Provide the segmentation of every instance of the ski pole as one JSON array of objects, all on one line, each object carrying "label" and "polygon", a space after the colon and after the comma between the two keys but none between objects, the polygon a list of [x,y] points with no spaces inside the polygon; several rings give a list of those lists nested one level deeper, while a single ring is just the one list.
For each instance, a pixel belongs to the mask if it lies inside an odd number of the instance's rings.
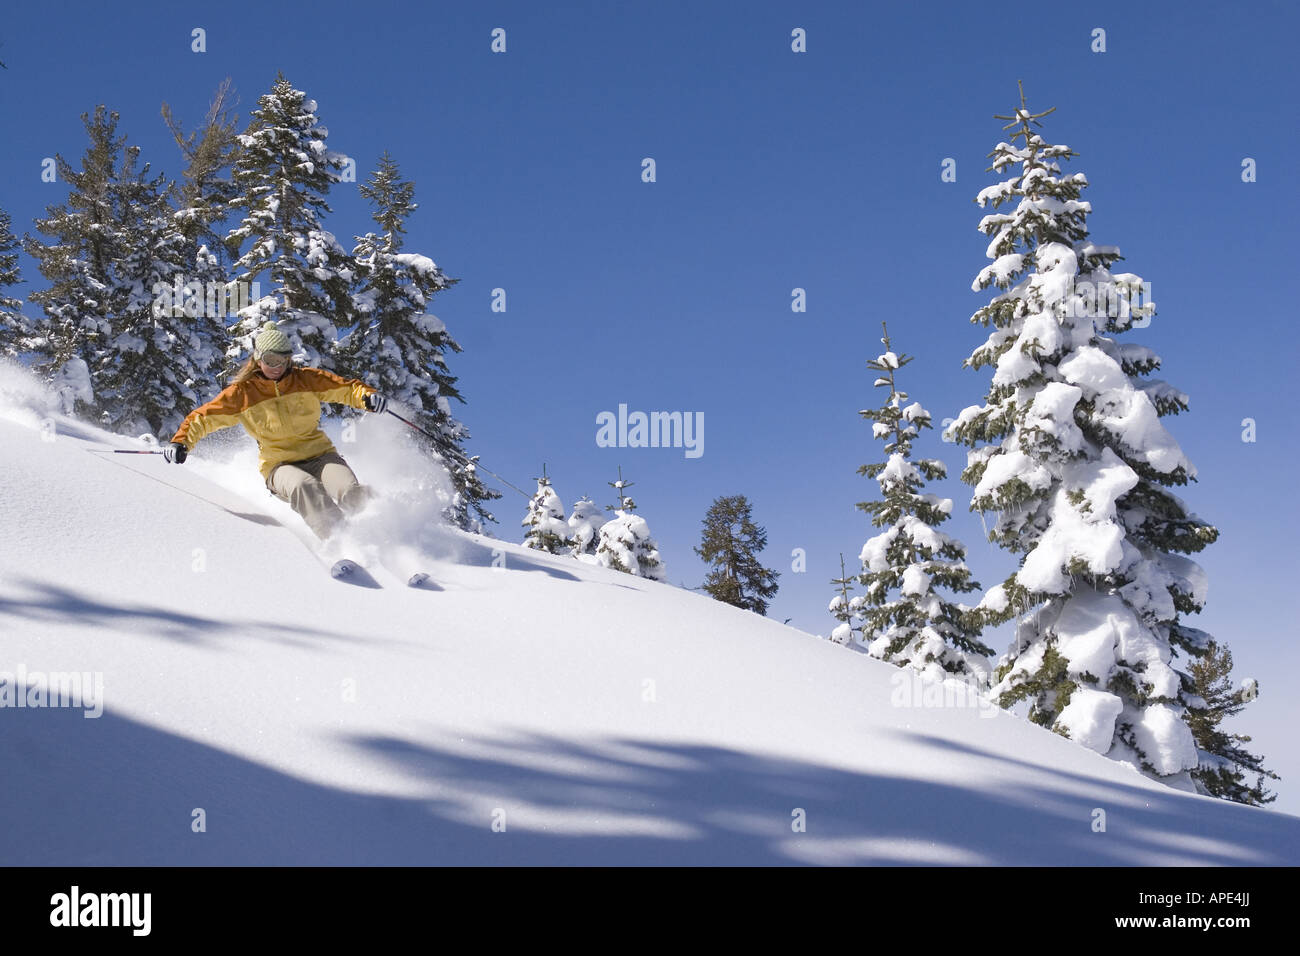
[{"label": "ski pole", "polygon": [[122,454],[163,454],[163,451],[159,450],[122,450],[118,449],[113,451],[113,453]]},{"label": "ski pole", "polygon": [[439,450],[448,453],[452,456],[457,458],[463,463],[476,469],[480,469],[497,479],[527,499],[531,500],[531,496],[496,473],[474,462],[450,448],[442,441],[390,409],[386,409],[388,413],[431,440],[438,446]]}]

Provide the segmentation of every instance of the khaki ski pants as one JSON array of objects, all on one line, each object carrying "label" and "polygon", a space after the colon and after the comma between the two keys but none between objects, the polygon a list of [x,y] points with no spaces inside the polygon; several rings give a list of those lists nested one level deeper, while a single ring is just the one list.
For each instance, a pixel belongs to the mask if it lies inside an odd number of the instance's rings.
[{"label": "khaki ski pants", "polygon": [[279,498],[288,502],[321,540],[329,538],[346,516],[362,509],[368,500],[370,490],[361,484],[345,461],[335,450],[310,459],[279,464],[270,473],[266,482],[268,489]]}]

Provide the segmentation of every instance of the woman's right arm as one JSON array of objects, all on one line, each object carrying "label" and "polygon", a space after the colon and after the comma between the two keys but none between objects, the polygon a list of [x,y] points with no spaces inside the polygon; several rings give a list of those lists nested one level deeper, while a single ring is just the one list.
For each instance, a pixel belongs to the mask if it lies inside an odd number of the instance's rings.
[{"label": "woman's right arm", "polygon": [[199,440],[211,433],[240,423],[242,413],[246,406],[246,401],[239,384],[231,384],[211,401],[193,410],[181,424],[171,441],[192,449]]}]

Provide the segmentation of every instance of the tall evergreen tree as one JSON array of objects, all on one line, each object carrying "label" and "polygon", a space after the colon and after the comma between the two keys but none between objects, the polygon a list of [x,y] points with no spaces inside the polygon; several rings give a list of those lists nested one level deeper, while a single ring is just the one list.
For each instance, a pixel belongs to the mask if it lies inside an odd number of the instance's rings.
[{"label": "tall evergreen tree", "polygon": [[713,566],[705,578],[704,590],[717,600],[764,615],[768,607],[768,601],[777,591],[777,573],[761,565],[755,553],[766,547],[766,534],[764,529],[755,525],[751,516],[751,505],[744,495],[715,497],[703,521],[702,543],[693,550],[707,563]]},{"label": "tall evergreen tree", "polygon": [[665,580],[665,574],[657,546],[644,519],[636,513],[636,502],[624,492],[634,484],[622,478],[620,466],[618,481],[609,483],[619,496],[619,505],[606,508],[614,512],[614,517],[601,527],[595,562],[605,567],[654,580]]},{"label": "tall evergreen tree", "polygon": [[333,368],[335,339],[354,319],[351,290],[356,264],[320,220],[330,210],[325,198],[331,185],[340,181],[347,157],[326,147],[328,132],[316,116],[317,104],[279,74],[272,91],[260,97],[245,133],[241,135],[231,177],[236,194],[229,207],[244,211],[242,222],[224,240],[232,255],[248,245],[234,265],[239,282],[260,282],[264,298],[246,308],[235,327],[231,358],[249,347],[253,333],[267,320],[274,318],[309,366]]},{"label": "tall evergreen tree", "polygon": [[[111,429],[136,433],[147,431],[162,438],[172,435],[186,414],[216,388],[223,363],[224,326],[220,318],[209,311],[213,303],[196,274],[215,272],[204,248],[197,250],[183,232],[167,197],[173,192],[161,175],[150,179],[147,165],[137,173],[134,168],[135,151],[128,147],[128,163],[114,186],[119,229],[125,243],[124,253],[116,265],[122,296],[110,319],[113,333],[91,369],[103,422]],[[192,294],[175,295],[178,287]]]},{"label": "tall evergreen tree", "polygon": [[202,248],[217,261],[216,275],[221,276],[226,272],[224,239],[216,229],[226,218],[237,197],[237,191],[230,174],[239,145],[236,119],[233,114],[234,96],[230,78],[226,78],[217,88],[200,129],[187,133],[166,102],[161,105],[162,115],[185,161],[181,183],[175,194],[178,226],[192,247],[186,249],[186,257],[198,261]]},{"label": "tall evergreen tree", "polygon": [[1020,616],[1014,643],[999,663],[995,692],[1003,707],[1028,699],[1031,718],[1103,754],[1131,762],[1157,778],[1186,789],[1198,755],[1186,718],[1191,678],[1173,665],[1174,653],[1204,654],[1209,636],[1182,623],[1179,616],[1201,610],[1206,594],[1205,575],[1195,563],[1173,552],[1198,552],[1218,535],[1165,488],[1194,479],[1195,470],[1158,418],[1187,409],[1187,396],[1165,383],[1140,379],[1161,364],[1151,349],[1113,341],[1155,308],[1142,300],[1139,276],[1110,272],[1121,251],[1089,241],[1086,220],[1092,206],[1078,198],[1088,179],[1081,173],[1062,176],[1058,161],[1075,155],[1068,146],[1049,144],[1033,129],[1045,113],[1031,114],[1021,93],[1021,107],[1003,118],[1015,133],[990,154],[997,173],[1018,165],[1018,174],[978,193],[977,204],[1014,204],[1014,212],[988,215],[981,222],[992,263],[977,275],[974,290],[996,285],[1000,292],[971,319],[993,330],[964,365],[996,368],[984,405],[965,408],[947,433],[971,448],[962,479],[973,486],[972,510],[997,514],[989,539],[1021,557],[1018,570],[983,596],[978,613],[987,626]]},{"label": "tall evergreen tree", "polygon": [[484,486],[464,445],[470,436],[467,428],[452,415],[450,399],[465,403],[446,364],[446,351],[462,351],[441,320],[426,311],[432,295],[455,284],[429,257],[402,252],[405,223],[415,209],[414,184],[402,179],[397,163],[385,152],[377,169],[359,191],[373,206],[372,217],[384,232],[359,236],[353,254],[358,269],[355,299],[359,322],[337,345],[335,363],[339,373],[361,379],[414,412],[416,422],[434,441],[423,440],[428,452],[444,462],[456,492],[447,516],[465,530],[480,530],[482,522],[496,520],[484,504],[502,495]]},{"label": "tall evergreen tree", "polygon": [[554,554],[565,553],[571,549],[572,543],[568,536],[569,527],[565,520],[563,505],[546,474],[544,464],[542,477],[536,479],[538,483],[537,491],[529,503],[527,513],[521,523],[529,529],[523,542],[526,547]]},{"label": "tall evergreen tree", "polygon": [[[212,348],[224,356],[233,351],[229,327],[239,321],[238,311],[258,299],[258,289],[230,279],[229,253],[225,243],[223,226],[238,194],[230,174],[239,146],[231,80],[227,77],[217,88],[200,127],[187,133],[166,102],[162,104],[161,113],[184,159],[181,182],[172,189],[175,228],[185,237],[179,253],[186,271],[176,274],[171,302],[165,295],[156,300],[157,307],[194,318],[205,351]],[[209,394],[218,381],[196,386],[201,395]]]},{"label": "tall evergreen tree", "polygon": [[18,258],[19,243],[11,228],[11,217],[7,211],[0,209],[0,356],[16,357],[30,348],[34,331],[29,320],[21,313],[22,301],[5,294],[4,290],[21,282]]},{"label": "tall evergreen tree", "polygon": [[[1191,773],[1202,793],[1238,802],[1258,806],[1274,801],[1277,796],[1264,788],[1264,778],[1280,779],[1277,774],[1263,767],[1263,757],[1252,754],[1241,745],[1251,742],[1250,736],[1225,732],[1218,726],[1224,719],[1240,712],[1258,693],[1257,683],[1249,680],[1241,687],[1234,687],[1231,681],[1232,657],[1228,648],[1211,640],[1205,654],[1189,666],[1193,696],[1189,709],[1188,722],[1198,749],[1198,766]],[[1256,776],[1253,787],[1245,782],[1247,772]]]},{"label": "tall evergreen tree", "polygon": [[[940,597],[939,588],[968,593],[979,588],[965,563],[965,548],[959,541],[935,529],[951,515],[952,500],[921,492],[925,481],[946,478],[946,466],[936,459],[912,459],[912,444],[921,429],[931,427],[931,416],[917,401],[907,405],[908,393],[898,388],[894,374],[914,357],[893,353],[886,325],[882,321],[884,353],[866,365],[878,374],[874,386],[889,389],[883,406],[859,412],[873,424],[873,436],[884,441],[887,461],[860,466],[857,473],[878,480],[882,499],[858,503],[857,508],[871,515],[873,526],[886,529],[866,542],[861,552],[862,569],[859,580],[865,590],[861,636],[872,656],[927,673],[936,680],[955,674],[981,684],[988,682],[990,649],[979,640],[979,627],[970,616],[971,608]],[[891,600],[889,594],[896,590],[899,596]]]},{"label": "tall evergreen tree", "polygon": [[148,163],[139,168],[140,149],[117,133],[118,115],[102,106],[82,117],[91,141],[79,172],[57,156],[59,173],[71,186],[67,205],[49,208],[36,227],[55,241],[47,245],[29,237],[26,246],[51,286],[30,296],[46,310],[33,339],[36,371],[43,373],[64,396],[65,406],[116,430],[170,434],[188,410],[215,386],[224,331],[220,323],[202,315],[202,293],[186,302],[171,294],[177,284],[182,286],[204,267],[186,256],[188,245],[168,201],[171,190],[162,175],[150,176]]},{"label": "tall evergreen tree", "polygon": [[33,370],[50,382],[63,397],[65,411],[91,415],[95,412],[91,369],[112,335],[112,316],[121,303],[122,292],[115,266],[125,255],[128,248],[118,226],[120,206],[114,185],[119,175],[127,138],[117,133],[119,115],[102,105],[81,117],[91,142],[77,171],[58,153],[55,158],[59,178],[70,186],[66,204],[46,207],[47,216],[34,222],[38,232],[50,238],[47,244],[27,235],[23,245],[50,286],[31,293],[27,299],[43,308],[43,316],[36,320]]}]

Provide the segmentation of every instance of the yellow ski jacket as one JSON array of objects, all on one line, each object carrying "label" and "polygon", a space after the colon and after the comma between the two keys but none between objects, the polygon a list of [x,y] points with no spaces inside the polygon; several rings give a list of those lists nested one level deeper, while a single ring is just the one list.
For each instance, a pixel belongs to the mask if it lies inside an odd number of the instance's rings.
[{"label": "yellow ski jacket", "polygon": [[334,445],[319,427],[321,402],[332,402],[364,409],[363,399],[377,390],[357,380],[346,380],[330,371],[292,366],[278,381],[271,381],[259,372],[242,382],[228,386],[211,401],[192,411],[181,424],[172,440],[191,450],[205,435],[240,423],[259,444],[259,468],[265,480],[280,463],[306,460],[335,450]]}]

